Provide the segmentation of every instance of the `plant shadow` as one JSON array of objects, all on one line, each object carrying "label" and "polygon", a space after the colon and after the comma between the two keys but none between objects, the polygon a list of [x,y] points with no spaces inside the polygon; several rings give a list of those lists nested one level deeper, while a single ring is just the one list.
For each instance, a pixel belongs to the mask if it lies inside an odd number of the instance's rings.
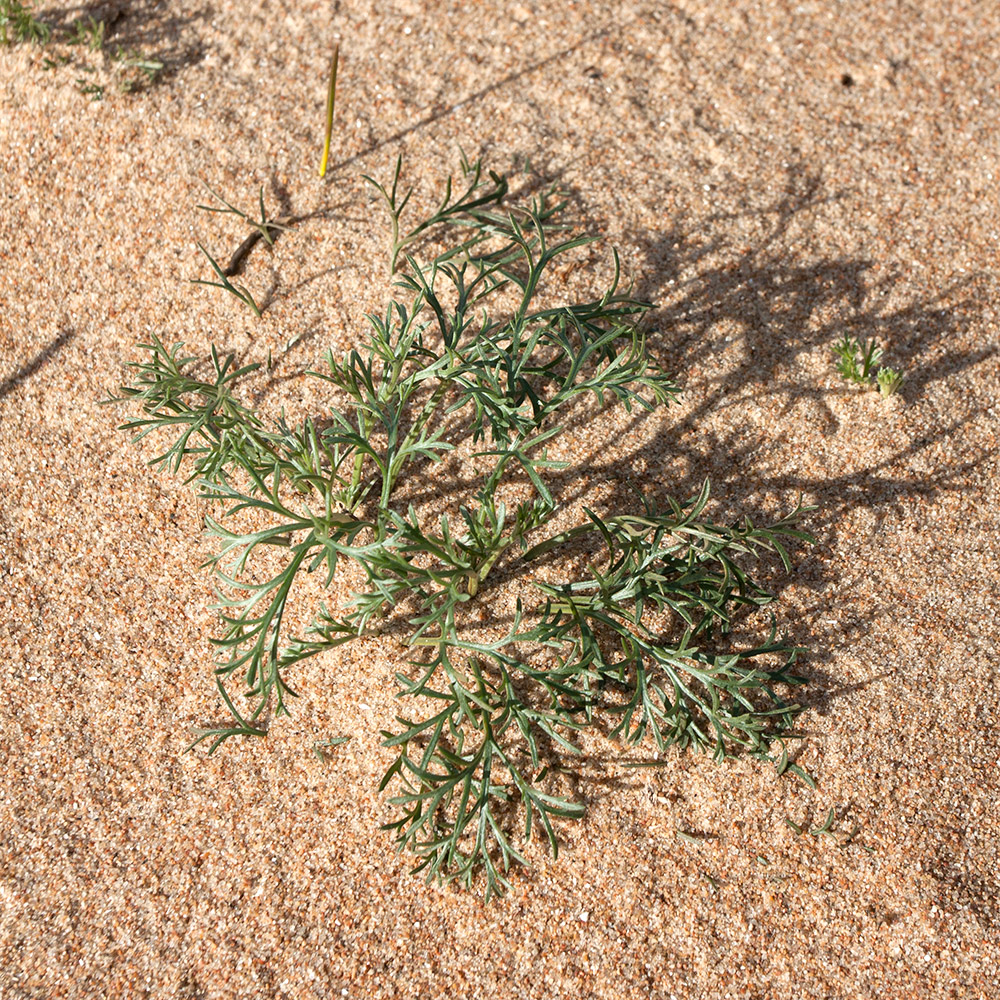
[{"label": "plant shadow", "polygon": [[[828,437],[843,429],[831,403],[832,391],[803,370],[806,356],[819,350],[832,368],[832,345],[844,334],[861,340],[876,339],[907,374],[900,395],[910,404],[934,383],[995,358],[998,348],[958,349],[987,277],[976,274],[938,293],[932,300],[914,299],[890,307],[885,304],[902,277],[897,271],[875,278],[873,261],[842,255],[821,256],[805,262],[790,255],[788,235],[793,219],[843,195],[828,196],[818,175],[793,166],[782,197],[756,211],[759,217],[770,221],[770,232],[755,246],[726,254],[728,215],[714,215],[692,227],[676,226],[662,236],[651,235],[637,295],[650,301],[667,300],[650,314],[650,346],[670,370],[691,371],[710,367],[714,355],[726,351],[735,356],[722,375],[703,378],[698,405],[626,456],[588,466],[588,471],[641,483],[645,492],[692,496],[708,477],[726,518],[747,515],[760,524],[769,518],[758,506],[770,498],[804,497],[817,507],[806,523],[820,544],[798,557],[796,579],[819,591],[837,580],[829,560],[848,512],[870,511],[876,535],[915,498],[931,502],[945,491],[967,490],[971,463],[952,464],[927,474],[900,473],[916,455],[928,454],[981,416],[975,408],[914,432],[892,453],[839,476],[788,469],[767,474],[756,456],[784,428],[755,426],[741,417],[748,407],[765,402],[784,419],[796,411]],[[684,470],[666,486],[644,480],[643,470],[661,466],[669,449],[671,470]],[[708,415],[732,414],[726,431],[705,430]],[[686,241],[684,231],[702,233],[697,245]],[[809,656],[812,663],[830,660],[819,650]],[[800,645],[814,647],[808,636],[792,637]],[[859,392],[855,387],[838,386],[836,394]],[[644,424],[650,416],[640,413],[634,424]],[[865,627],[854,621],[846,630]]]},{"label": "plant shadow", "polygon": [[369,141],[364,149],[329,166],[328,173],[335,174],[338,170],[364,159],[373,153],[387,146],[391,146],[449,116],[458,110],[479,102],[507,86],[533,74],[542,69],[555,65],[570,55],[590,44],[607,36],[611,33],[609,28],[605,27],[592,32],[574,43],[546,57],[520,67],[516,70],[494,80],[477,90],[460,96],[456,100],[451,93],[440,92],[432,103],[432,109],[429,114],[385,137],[379,137],[370,132]]},{"label": "plant shadow", "polygon": [[76,331],[70,330],[65,330],[30,360],[0,382],[0,401],[13,391],[19,382],[29,378],[48,363],[56,355],[76,336]]}]

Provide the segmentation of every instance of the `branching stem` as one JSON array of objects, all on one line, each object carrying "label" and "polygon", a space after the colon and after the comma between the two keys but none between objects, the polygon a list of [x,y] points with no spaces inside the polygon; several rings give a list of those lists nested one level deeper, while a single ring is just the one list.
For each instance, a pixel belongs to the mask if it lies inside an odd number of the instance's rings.
[{"label": "branching stem", "polygon": [[[266,707],[287,714],[287,673],[296,663],[354,640],[404,628],[411,658],[396,675],[404,707],[384,742],[393,756],[381,786],[393,786],[391,831],[430,879],[484,880],[487,899],[505,889],[511,865],[523,863],[509,817],[522,814],[525,840],[540,829],[555,854],[559,824],[584,813],[563,779],[563,755],[579,753],[575,734],[603,718],[624,742],[699,748],[720,759],[743,751],[769,761],[773,741],[783,749],[778,769],[802,775],[784,751],[799,707],[786,694],[803,680],[791,670],[801,650],[771,633],[751,647],[734,644],[730,633],[741,612],[763,609],[773,598],[750,574],[751,563],[773,557],[789,568],[788,544],[810,540],[796,525],[807,507],[762,528],[746,520],[726,528],[707,519],[708,483],[694,498],[640,497],[644,510],[603,516],[584,507],[575,528],[544,535],[558,506],[547,473],[565,464],[547,458],[546,448],[561,434],[568,408],[582,398],[650,410],[676,398],[677,384],[651,359],[639,323],[650,305],[620,292],[617,254],[609,287],[590,301],[534,306],[552,263],[590,242],[588,236],[561,239],[553,191],[525,206],[502,206],[508,182],[462,159],[462,192],[454,197],[450,180],[437,209],[407,230],[400,221],[412,193],[400,194],[400,159],[388,188],[369,178],[387,205],[391,230],[389,260],[397,294],[383,317],[371,316],[368,341],[314,375],[335,384],[347,402],[293,428],[282,418],[268,421],[238,401],[236,384],[254,371],[212,353],[213,378],[194,378],[195,361],[154,339],[122,397],[140,404],[143,414],[125,425],[141,437],[163,431],[175,442],[152,462],[176,470],[190,464],[204,500],[223,510],[205,520],[219,547],[211,562],[220,588],[219,690],[233,721],[195,734],[214,751],[234,736],[263,736]],[[468,438],[486,470],[454,518],[398,504],[398,486],[410,459],[434,462]],[[342,559],[355,565],[364,581],[341,610],[320,607],[303,636],[283,634],[298,574],[322,571],[330,588]],[[471,638],[468,603],[492,607],[501,556],[518,548],[503,577],[514,578],[545,557],[546,581],[534,579],[506,632],[486,619],[491,639]],[[221,681],[233,675],[243,678],[251,709],[241,712]],[[506,505],[519,466],[533,492],[510,510]],[[255,307],[209,257],[221,285]],[[570,550],[586,548],[586,570],[571,572]],[[260,236],[271,234],[260,196]],[[439,237],[448,245],[435,254],[426,248]]]}]

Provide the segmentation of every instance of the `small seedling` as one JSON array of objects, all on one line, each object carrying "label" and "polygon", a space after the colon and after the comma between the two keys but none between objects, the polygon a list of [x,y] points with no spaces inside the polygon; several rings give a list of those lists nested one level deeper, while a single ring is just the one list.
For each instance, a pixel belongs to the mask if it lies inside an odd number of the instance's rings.
[{"label": "small seedling", "polygon": [[871,374],[875,366],[881,358],[883,354],[882,348],[877,345],[875,338],[871,338],[869,341],[861,343],[861,379],[866,382]]},{"label": "small seedling", "polygon": [[0,0],[0,44],[8,45],[17,42],[31,42],[37,44],[46,44],[51,36],[51,29],[45,24],[34,17],[31,7],[22,3],[18,0]]},{"label": "small seedling", "polygon": [[894,395],[899,389],[905,378],[902,373],[891,368],[884,367],[879,370],[876,379],[880,394],[884,397],[888,397]]},{"label": "small seedling", "polygon": [[[860,343],[855,339],[846,336],[831,349],[836,357],[836,369],[843,379],[857,384],[868,385],[875,367],[883,356],[883,351],[874,338]],[[896,393],[904,379],[903,374],[889,367],[881,367],[875,377],[875,382],[882,397],[886,398]]]},{"label": "small seedling", "polygon": [[73,46],[84,45],[92,52],[96,52],[102,48],[105,40],[106,24],[103,20],[97,20],[90,16],[87,21],[79,20],[74,22],[66,38],[66,44]]},{"label": "small seedling", "polygon": [[[786,771],[793,774],[814,790],[816,786],[815,781],[809,773],[799,765],[790,761],[788,754],[788,749],[784,742],[780,737],[776,737],[775,741],[781,748],[781,753],[776,763],[778,775],[784,774]],[[774,761],[773,757],[768,756],[768,760]]]},{"label": "small seedling", "polygon": [[[804,506],[766,526],[710,521],[708,483],[686,499],[638,495],[632,511],[565,510],[553,493],[550,472],[568,466],[547,453],[569,424],[585,419],[587,404],[648,411],[675,401],[678,386],[650,355],[639,323],[652,306],[621,288],[617,254],[606,290],[578,302],[538,301],[551,269],[592,238],[565,234],[556,191],[509,205],[507,180],[462,157],[463,193],[453,200],[450,180],[437,210],[410,229],[400,223],[411,194],[399,195],[400,160],[388,188],[371,180],[390,210],[392,295],[384,314],[368,316],[367,337],[341,358],[328,353],[325,370],[308,373],[334,387],[328,411],[293,426],[242,404],[237,386],[257,368],[211,353],[209,376],[198,376],[195,359],[153,337],[119,398],[137,402],[143,413],[125,424],[138,438],[168,432],[174,442],[150,464],[176,472],[183,465],[213,514],[205,522],[218,547],[211,560],[220,591],[217,686],[232,721],[195,734],[213,752],[234,736],[264,737],[266,711],[287,715],[293,665],[362,637],[395,634],[408,649],[395,674],[401,705],[395,726],[381,734],[391,759],[379,789],[392,788],[388,829],[430,880],[484,881],[487,900],[507,887],[510,866],[526,862],[517,842],[540,830],[556,854],[559,824],[585,814],[566,776],[581,731],[598,727],[628,746],[648,739],[660,756],[673,746],[705,750],[719,762],[740,752],[773,761],[771,743],[797,737],[789,691],[805,681],[792,670],[801,649],[778,636],[775,623],[753,642],[733,643],[733,620],[766,607],[774,598],[750,573],[750,563],[774,557],[789,569],[788,541],[810,541],[797,526]],[[319,604],[305,633],[288,636],[284,622],[303,574],[316,573],[329,588],[346,562],[361,580],[339,610]],[[482,471],[451,513],[432,513],[412,499],[418,490],[438,496],[448,485],[427,480],[434,466],[461,445]],[[491,614],[511,584],[520,588],[509,620]],[[255,307],[204,250],[225,289]],[[561,509],[575,526],[557,531],[550,523]],[[226,685],[238,688],[241,711]]]},{"label": "small seedling", "polygon": [[230,293],[249,307],[259,319],[262,315],[260,309],[249,290],[243,285],[238,286],[233,284],[226,273],[202,244],[198,243],[198,248],[208,260],[212,268],[220,280],[214,281],[203,279],[188,279],[193,283],[220,288]]},{"label": "small seedling", "polygon": [[[861,829],[856,823],[849,832],[839,831],[834,831],[833,827],[836,817],[836,811],[831,807],[824,821],[820,826],[813,828],[798,825],[789,818],[784,818],[784,822],[798,837],[806,833],[815,838],[827,837],[835,840],[842,849],[854,843],[854,839]],[[857,845],[872,853],[872,849],[862,844]]]},{"label": "small seedling", "polygon": [[862,382],[858,365],[858,350],[857,341],[844,335],[844,339],[833,346],[832,350],[836,358],[836,370],[845,381]]},{"label": "small seedling", "polygon": [[216,281],[197,279],[190,279],[195,283],[221,288],[233,295],[250,307],[255,314],[260,318],[261,312],[251,293],[243,286],[234,285],[229,279],[240,270],[243,261],[258,239],[263,239],[268,245],[273,246],[275,234],[290,228],[282,222],[268,219],[265,208],[262,185],[259,190],[259,204],[260,220],[256,221],[247,214],[234,206],[206,184],[207,191],[220,203],[222,207],[211,205],[196,205],[199,209],[209,212],[235,215],[254,230],[233,255],[228,266],[224,270],[199,242],[198,247],[206,257],[220,280]]},{"label": "small seedling", "polygon": [[860,384],[867,382],[875,364],[879,361],[883,353],[874,338],[866,342],[859,343],[856,339],[844,336],[842,340],[831,349],[837,358],[836,369],[844,379]]},{"label": "small seedling", "polygon": [[102,101],[105,95],[105,90],[104,86],[93,82],[89,82],[84,78],[78,78],[76,81],[79,92],[82,94],[90,97],[91,101],[95,102]]},{"label": "small seedling", "polygon": [[247,214],[231,204],[206,184],[206,188],[209,192],[223,207],[198,204],[197,208],[204,211],[215,213],[235,215],[255,230],[256,235],[264,240],[268,245],[273,246],[274,242],[274,236],[277,232],[287,230],[289,226],[267,218],[263,195],[263,185],[259,190],[259,204],[260,220],[256,221]]},{"label": "small seedling", "polygon": [[810,835],[816,837],[827,836],[836,839],[836,835],[832,832],[832,826],[835,819],[835,810],[831,808],[823,824],[819,827],[809,830]]},{"label": "small seedling", "polygon": [[[809,834],[817,838],[825,835],[831,837],[835,836],[832,830],[832,825],[835,819],[835,810],[831,808],[824,822],[820,827],[808,829]],[[786,817],[783,822],[794,832],[796,836],[800,836],[807,831],[806,827],[798,825],[790,819]]]},{"label": "small seedling", "polygon": [[[161,61],[143,55],[137,50],[123,50],[119,45],[112,56],[106,50],[108,23],[89,16],[76,20],[58,39],[67,46],[85,48],[91,53],[98,53],[100,66],[87,61],[87,56],[75,59],[64,52],[44,55],[42,69],[49,72],[71,63],[79,73],[95,75],[111,68],[116,89],[123,92],[133,92],[153,81],[165,66]],[[0,0],[0,44],[10,44],[17,41],[31,41],[41,44],[49,42],[52,36],[50,28],[34,18],[30,7],[17,0]],[[110,84],[105,71],[104,82],[99,83],[82,76],[75,79],[78,90],[93,101],[102,101]]]},{"label": "small seedling", "polygon": [[134,49],[126,51],[119,46],[116,50],[113,59],[122,73],[126,74],[119,84],[119,89],[125,93],[132,93],[154,82],[164,67],[164,62],[143,56],[139,51]]},{"label": "small seedling", "polygon": [[350,741],[351,736],[338,736],[315,742],[312,747],[314,755],[321,761],[326,761],[328,758],[327,749],[334,748],[344,744]]}]

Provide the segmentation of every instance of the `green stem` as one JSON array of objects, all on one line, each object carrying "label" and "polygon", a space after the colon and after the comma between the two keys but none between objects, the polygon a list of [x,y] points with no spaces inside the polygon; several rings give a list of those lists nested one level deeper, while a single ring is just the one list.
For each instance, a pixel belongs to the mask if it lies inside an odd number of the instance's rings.
[{"label": "green stem", "polygon": [[476,570],[470,570],[467,580],[467,592],[470,597],[474,597],[478,591],[482,583],[487,577],[499,558],[519,536],[515,532],[502,542],[479,566]]},{"label": "green stem", "polygon": [[428,399],[421,410],[403,441],[390,461],[387,455],[387,473],[383,481],[381,504],[383,508],[387,505],[389,496],[407,459],[409,449],[417,439],[436,411],[448,388],[448,383],[442,382]]}]

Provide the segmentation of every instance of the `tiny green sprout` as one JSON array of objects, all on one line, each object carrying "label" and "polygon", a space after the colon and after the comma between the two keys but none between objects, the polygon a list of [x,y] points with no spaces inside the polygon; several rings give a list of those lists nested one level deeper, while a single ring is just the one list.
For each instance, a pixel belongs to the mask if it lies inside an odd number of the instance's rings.
[{"label": "tiny green sprout", "polygon": [[97,102],[102,101],[105,95],[105,88],[100,84],[89,82],[84,78],[78,78],[76,81],[79,92],[85,96],[89,96],[92,102]]},{"label": "tiny green sprout", "polygon": [[127,74],[118,86],[122,92],[128,93],[136,91],[154,82],[159,74],[164,68],[164,63],[158,60],[144,56],[136,49],[126,50],[117,45],[113,59],[118,65],[121,72]]},{"label": "tiny green sprout", "polygon": [[22,3],[18,0],[0,0],[0,44],[8,45],[17,42],[30,42],[41,45],[47,43],[51,36],[51,29],[45,24],[34,17],[31,7]]},{"label": "tiny green sprout", "polygon": [[312,747],[314,755],[321,761],[325,761],[329,758],[326,750],[340,746],[350,741],[352,736],[346,735],[345,736],[333,737],[315,742]]},{"label": "tiny green sprout", "polygon": [[223,206],[197,204],[197,208],[203,211],[214,213],[234,215],[251,227],[259,237],[263,239],[271,247],[274,243],[274,236],[279,232],[287,230],[288,226],[280,222],[267,217],[264,203],[263,186],[260,186],[258,199],[260,219],[256,221],[246,213],[234,206],[205,183],[205,189]]},{"label": "tiny green sprout", "polygon": [[881,367],[876,377],[880,394],[883,398],[887,398],[897,393],[904,379],[904,375],[900,372],[888,367]]},{"label": "tiny green sprout", "polygon": [[828,836],[835,839],[835,835],[832,830],[832,826],[835,820],[835,810],[831,808],[823,824],[819,827],[809,830],[810,834],[815,837]]},{"label": "tiny green sprout", "polygon": [[232,204],[206,184],[206,189],[221,205],[196,205],[198,209],[209,212],[235,216],[251,227],[252,231],[233,255],[227,267],[223,268],[199,242],[198,247],[208,260],[219,281],[191,279],[192,283],[202,284],[223,289],[247,305],[259,319],[261,315],[260,308],[247,288],[241,285],[236,285],[229,280],[231,276],[239,272],[242,267],[244,259],[258,240],[263,239],[269,246],[273,246],[275,235],[290,228],[285,222],[268,218],[264,204],[263,185],[259,189],[258,199],[260,219],[256,220]]},{"label": "tiny green sprout", "polygon": [[66,38],[66,44],[73,46],[80,45],[86,45],[90,52],[95,52],[102,48],[105,39],[106,23],[102,20],[97,20],[90,15],[86,21],[80,19],[72,23],[71,30]]},{"label": "tiny green sprout", "polygon": [[248,306],[259,319],[262,315],[260,309],[249,290],[243,285],[238,286],[233,284],[223,269],[202,244],[198,243],[198,247],[207,259],[210,265],[220,280],[214,281],[203,279],[189,279],[191,283],[220,288],[228,292]]},{"label": "tiny green sprout", "polygon": [[875,338],[871,338],[870,340],[861,344],[862,356],[862,368],[861,372],[862,380],[867,381],[874,367],[882,357],[883,353],[882,348],[877,345]]},{"label": "tiny green sprout", "polygon": [[836,369],[844,380],[862,384],[867,382],[874,366],[882,356],[883,352],[874,338],[859,343],[856,339],[844,335],[841,341],[834,345],[832,350],[837,359]]},{"label": "tiny green sprout", "polygon": [[843,339],[833,346],[832,350],[836,358],[836,369],[843,379],[850,381],[859,382],[863,381],[860,375],[857,356],[858,352],[857,341],[844,335]]}]

